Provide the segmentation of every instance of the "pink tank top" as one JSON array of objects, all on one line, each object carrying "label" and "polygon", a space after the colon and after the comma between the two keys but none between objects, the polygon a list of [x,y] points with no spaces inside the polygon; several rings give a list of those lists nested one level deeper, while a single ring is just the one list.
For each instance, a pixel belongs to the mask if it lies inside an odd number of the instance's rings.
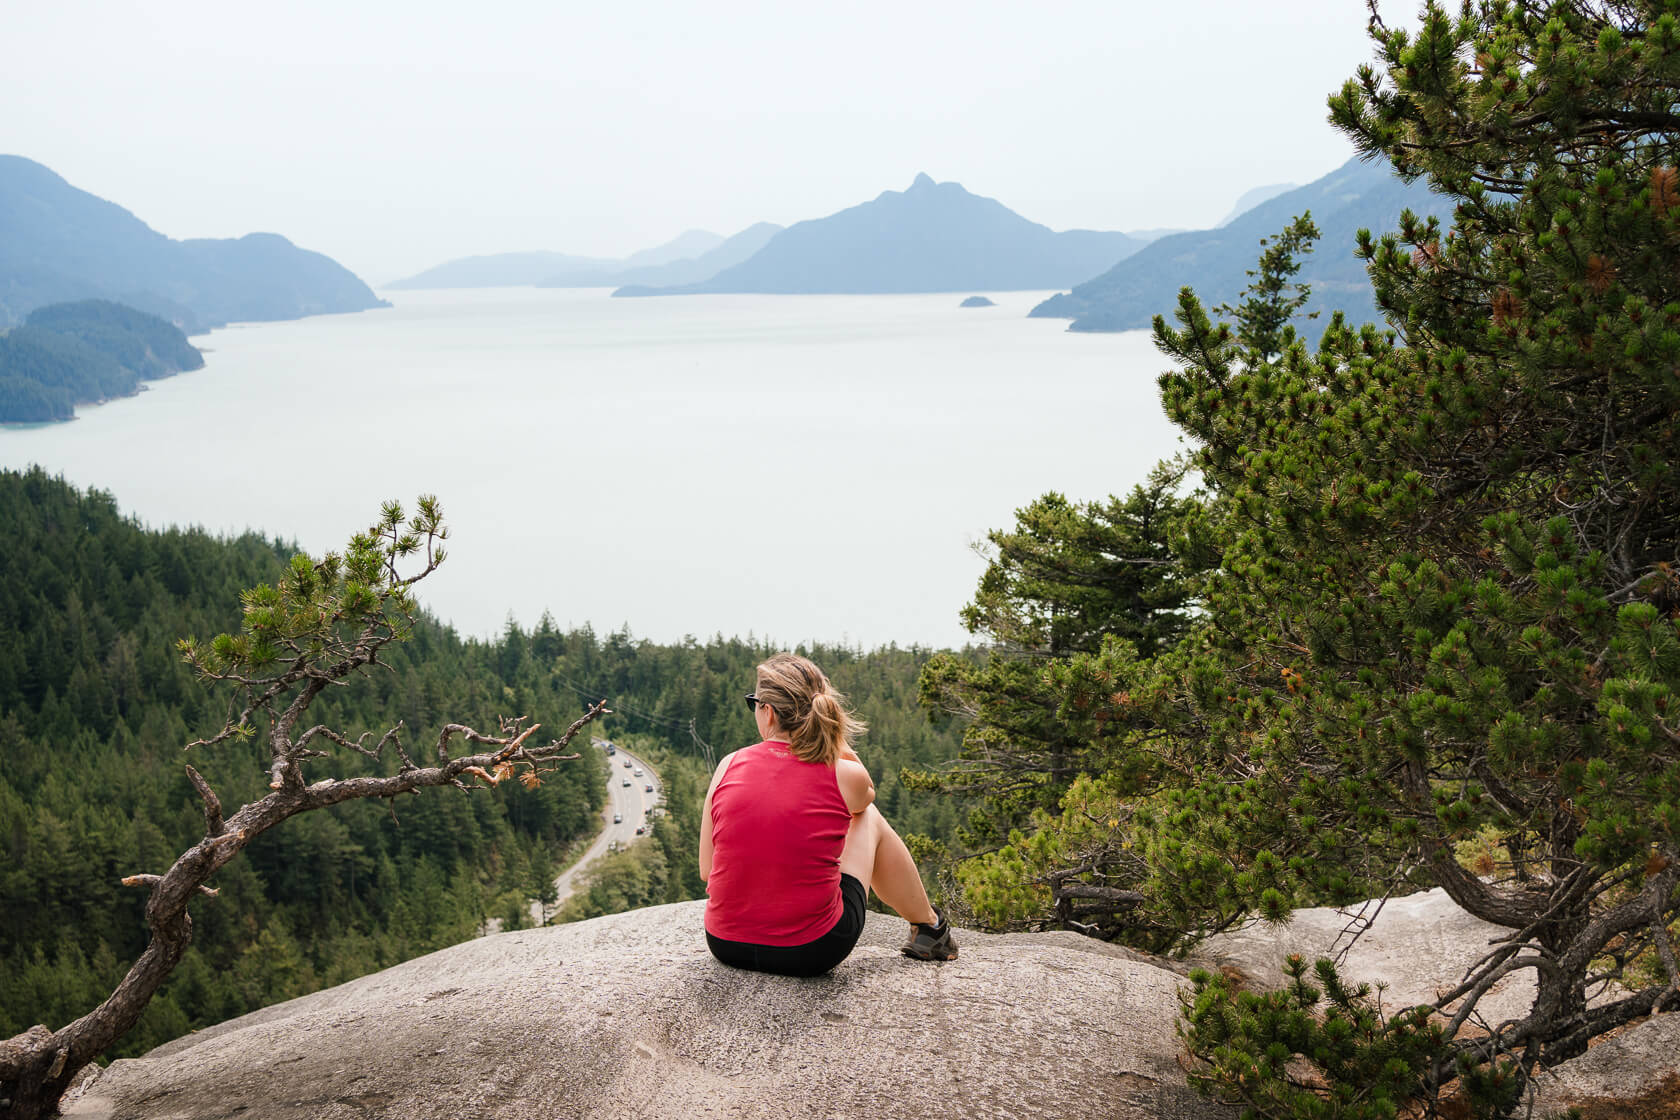
[{"label": "pink tank top", "polygon": [[776,946],[802,945],[827,933],[840,918],[839,859],[851,819],[832,766],[799,761],[784,742],[763,742],[737,752],[713,794],[711,807],[714,851],[705,918],[706,931],[724,940]]}]

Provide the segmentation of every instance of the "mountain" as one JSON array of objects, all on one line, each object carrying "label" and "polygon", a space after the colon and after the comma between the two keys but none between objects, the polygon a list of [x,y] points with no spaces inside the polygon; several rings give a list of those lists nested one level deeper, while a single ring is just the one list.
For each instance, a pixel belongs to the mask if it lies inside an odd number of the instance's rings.
[{"label": "mountain", "polygon": [[1321,179],[1272,198],[1217,229],[1178,234],[1154,241],[1106,272],[1036,306],[1030,316],[1072,319],[1071,331],[1119,331],[1148,328],[1155,314],[1171,315],[1181,286],[1192,286],[1207,307],[1234,302],[1248,282],[1247,271],[1256,267],[1261,238],[1274,236],[1297,215],[1309,209],[1321,234],[1297,278],[1313,288],[1305,311],[1343,309],[1354,323],[1378,320],[1364,265],[1353,256],[1355,234],[1362,227],[1379,233],[1396,229],[1402,209],[1450,217],[1450,201],[1429,191],[1425,183],[1404,184],[1385,162],[1365,163],[1355,159]]},{"label": "mountain", "polygon": [[1139,230],[1130,230],[1124,231],[1127,236],[1145,243],[1175,234],[1187,232],[1183,227],[1164,227]]},{"label": "mountain", "polygon": [[544,285],[549,286],[612,286],[623,282],[618,276],[633,269],[661,267],[709,253],[726,243],[724,238],[708,231],[691,230],[664,244],[637,252],[626,258],[599,258],[539,251],[481,255],[452,260],[386,286],[391,289],[459,288]]},{"label": "mountain", "polygon": [[624,267],[621,260],[584,257],[553,252],[530,251],[472,256],[451,260],[412,276],[384,285],[391,290],[520,286],[533,285],[553,274],[574,274],[605,275]]},{"label": "mountain", "polygon": [[385,305],[360,279],[326,256],[298,248],[278,234],[256,233],[237,239],[175,241],[151,229],[126,209],[76,188],[44,166],[19,156],[0,155],[0,327],[17,323],[36,306],[94,298],[114,300],[164,318],[193,333],[233,321],[278,320],[323,313],[354,311]]},{"label": "mountain", "polygon": [[663,245],[639,251],[624,259],[623,264],[632,268],[655,267],[698,257],[716,249],[725,242],[725,238],[707,230],[689,230]]},{"label": "mountain", "polygon": [[1058,233],[1016,214],[997,201],[972,194],[955,182],[938,183],[921,173],[906,191],[885,191],[875,199],[824,218],[800,222],[777,234],[754,256],[701,282],[665,287],[633,286],[613,293],[628,296],[730,292],[773,293],[861,293],[1023,290],[1061,287],[1136,252],[1143,243],[1122,233],[1079,230]]},{"label": "mountain", "polygon": [[[705,281],[723,269],[749,259],[784,228],[773,223],[760,222],[721,242],[708,251],[689,259],[672,260],[661,264],[627,269],[612,276],[610,282],[616,285],[637,284],[655,286],[679,285]],[[537,282],[539,287],[598,286],[605,281],[598,279],[586,284],[574,282],[563,274],[556,274]],[[644,254],[637,254],[626,260],[632,261]]]},{"label": "mountain", "polygon": [[1296,188],[1299,184],[1291,183],[1282,183],[1263,186],[1250,189],[1240,196],[1229,213],[1217,226],[1221,227],[1228,225],[1247,211],[1279,195]]}]

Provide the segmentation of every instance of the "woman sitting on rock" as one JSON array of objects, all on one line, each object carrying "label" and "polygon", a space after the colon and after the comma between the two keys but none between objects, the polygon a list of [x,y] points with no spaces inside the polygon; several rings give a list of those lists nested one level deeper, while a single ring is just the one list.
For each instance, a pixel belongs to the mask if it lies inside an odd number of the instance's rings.
[{"label": "woman sitting on rock", "polygon": [[947,921],[932,908],[908,848],[875,808],[873,782],[850,744],[866,727],[852,716],[821,670],[807,658],[781,652],[758,666],[755,692],[747,697],[763,741],[728,755],[719,762],[704,801],[699,841],[699,868],[710,895],[705,916],[708,947],[719,961],[737,967],[792,976],[815,976],[829,971],[851,952],[862,932],[868,890],[913,924],[902,952],[920,960],[951,960],[958,955]]}]

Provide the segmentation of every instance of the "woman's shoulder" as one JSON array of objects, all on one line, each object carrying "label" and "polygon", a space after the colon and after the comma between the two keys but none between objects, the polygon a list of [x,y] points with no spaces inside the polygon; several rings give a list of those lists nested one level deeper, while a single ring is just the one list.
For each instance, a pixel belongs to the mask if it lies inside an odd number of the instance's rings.
[{"label": "woman's shoulder", "polygon": [[769,744],[765,742],[759,742],[747,747],[741,748],[724,755],[719,761],[714,772],[714,782],[719,779],[737,762],[762,758],[769,753]]},{"label": "woman's shoulder", "polygon": [[744,754],[750,747],[724,754],[715,766],[711,781],[711,789],[715,789],[738,756]]}]

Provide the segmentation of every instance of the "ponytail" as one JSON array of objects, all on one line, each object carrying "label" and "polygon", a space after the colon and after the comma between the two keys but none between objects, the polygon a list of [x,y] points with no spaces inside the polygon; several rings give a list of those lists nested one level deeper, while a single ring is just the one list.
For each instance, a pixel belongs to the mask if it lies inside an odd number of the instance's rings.
[{"label": "ponytail", "polygon": [[868,729],[866,725],[852,715],[845,705],[843,696],[834,689],[820,669],[808,659],[789,653],[781,653],[758,666],[756,692],[762,702],[768,703],[788,736],[792,753],[802,761],[833,765],[842,750]]}]

